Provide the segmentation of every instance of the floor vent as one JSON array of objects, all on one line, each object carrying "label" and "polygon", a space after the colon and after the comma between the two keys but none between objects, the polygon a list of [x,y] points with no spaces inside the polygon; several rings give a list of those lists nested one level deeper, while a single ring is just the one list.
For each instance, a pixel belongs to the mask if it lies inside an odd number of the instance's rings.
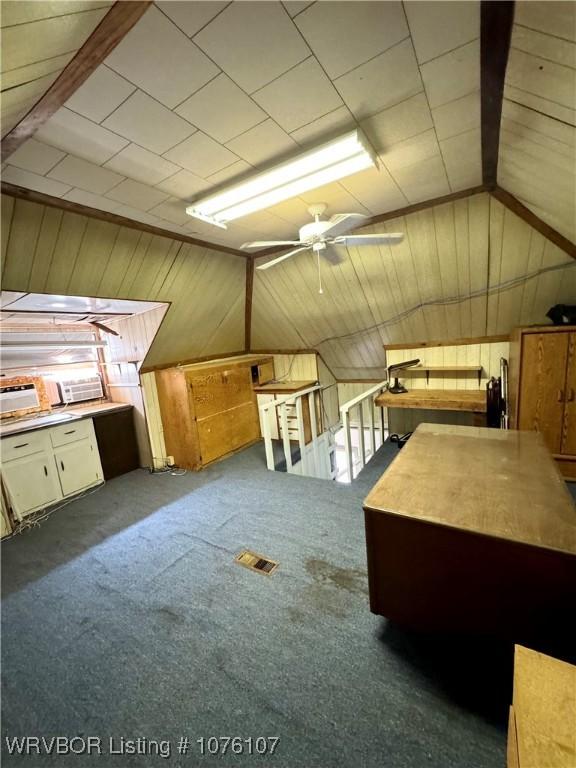
[{"label": "floor vent", "polygon": [[264,557],[263,556],[247,550],[243,550],[240,554],[235,557],[235,561],[241,565],[252,570],[268,575],[272,574],[278,566],[277,562]]}]

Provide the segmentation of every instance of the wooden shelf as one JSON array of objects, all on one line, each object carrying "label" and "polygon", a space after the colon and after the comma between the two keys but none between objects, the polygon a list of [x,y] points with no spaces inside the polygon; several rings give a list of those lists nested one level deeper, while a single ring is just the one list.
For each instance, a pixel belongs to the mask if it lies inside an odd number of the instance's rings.
[{"label": "wooden shelf", "polygon": [[395,372],[402,371],[408,374],[416,372],[422,372],[426,373],[427,383],[429,380],[429,376],[430,372],[435,373],[441,373],[445,372],[450,373],[477,373],[479,385],[480,384],[482,371],[483,370],[482,366],[433,366],[420,365],[408,368],[400,368]]},{"label": "wooden shelf", "polygon": [[387,391],[377,396],[374,401],[376,406],[381,407],[461,411],[479,413],[486,413],[486,393],[483,389],[472,390],[416,389],[406,393],[394,394]]}]

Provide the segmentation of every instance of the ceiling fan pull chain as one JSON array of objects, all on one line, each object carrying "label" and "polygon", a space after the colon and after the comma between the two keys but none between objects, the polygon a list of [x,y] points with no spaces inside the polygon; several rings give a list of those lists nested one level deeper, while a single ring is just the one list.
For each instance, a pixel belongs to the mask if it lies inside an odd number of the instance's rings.
[{"label": "ceiling fan pull chain", "polygon": [[317,259],[318,270],[319,290],[319,294],[323,294],[322,282],[321,281],[321,274],[320,255],[320,251],[316,251]]}]

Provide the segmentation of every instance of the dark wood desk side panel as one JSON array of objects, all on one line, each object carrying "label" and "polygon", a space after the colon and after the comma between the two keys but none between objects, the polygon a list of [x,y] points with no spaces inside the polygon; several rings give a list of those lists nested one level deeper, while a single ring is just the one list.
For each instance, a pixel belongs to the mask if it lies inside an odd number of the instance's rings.
[{"label": "dark wood desk side panel", "polygon": [[139,468],[139,456],[134,423],[133,408],[93,416],[94,427],[105,481]]},{"label": "dark wood desk side panel", "polygon": [[576,557],[544,549],[470,533],[365,509],[369,587],[371,611],[414,629],[429,631],[468,632],[500,635],[519,642],[537,639],[554,631],[572,633],[572,640],[576,642],[570,623],[576,599]]}]

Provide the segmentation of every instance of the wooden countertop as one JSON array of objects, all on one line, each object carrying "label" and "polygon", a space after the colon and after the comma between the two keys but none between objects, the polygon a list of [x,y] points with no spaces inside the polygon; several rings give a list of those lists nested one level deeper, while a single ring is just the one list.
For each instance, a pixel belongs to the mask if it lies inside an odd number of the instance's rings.
[{"label": "wooden countertop", "polygon": [[519,762],[520,768],[540,768],[547,765],[556,768],[573,768],[576,764],[576,667],[570,664],[521,646],[516,645],[515,650],[513,707]]},{"label": "wooden countertop", "polygon": [[385,513],[576,555],[576,507],[540,435],[535,432],[507,431],[477,427],[433,424],[421,424],[364,501],[364,509]]},{"label": "wooden countertop", "polygon": [[405,393],[393,394],[386,391],[376,397],[375,402],[377,406],[400,408],[464,411],[482,413],[486,413],[486,391],[481,389],[467,390],[425,389],[413,389]]},{"label": "wooden countertop", "polygon": [[318,383],[314,380],[309,381],[297,381],[275,382],[259,385],[255,385],[253,388],[256,393],[263,394],[289,394],[313,387]]},{"label": "wooden countertop", "polygon": [[106,402],[98,402],[89,404],[79,405],[42,414],[34,415],[8,422],[4,424],[0,423],[0,437],[4,437],[45,428],[53,427],[60,424],[87,418],[92,418],[109,413],[128,409],[134,407],[130,404]]}]

